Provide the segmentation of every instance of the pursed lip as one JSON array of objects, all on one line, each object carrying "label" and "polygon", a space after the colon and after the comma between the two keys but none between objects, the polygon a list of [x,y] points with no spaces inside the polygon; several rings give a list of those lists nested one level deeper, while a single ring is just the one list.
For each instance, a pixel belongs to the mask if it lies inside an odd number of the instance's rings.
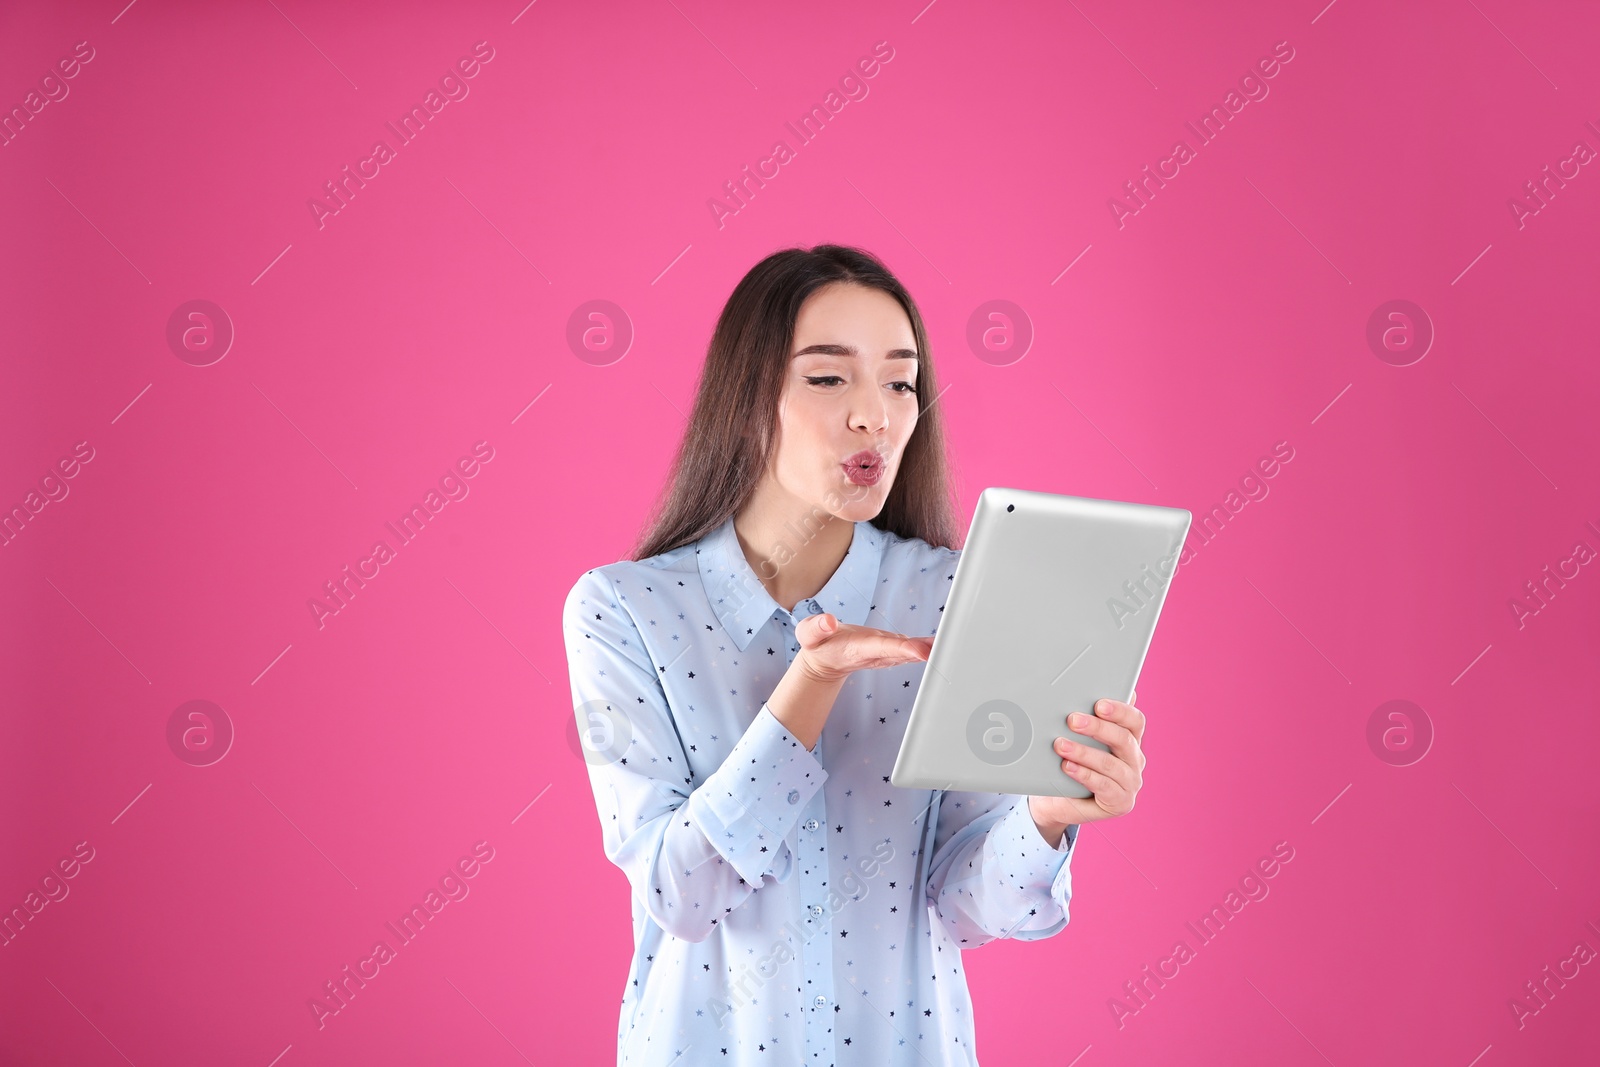
[{"label": "pursed lip", "polygon": [[845,459],[842,465],[858,468],[870,468],[882,466],[883,458],[879,453],[871,450],[861,450]]},{"label": "pursed lip", "polygon": [[886,476],[884,458],[880,453],[872,450],[862,450],[848,458],[840,464],[844,477],[852,484],[860,486],[877,486]]}]

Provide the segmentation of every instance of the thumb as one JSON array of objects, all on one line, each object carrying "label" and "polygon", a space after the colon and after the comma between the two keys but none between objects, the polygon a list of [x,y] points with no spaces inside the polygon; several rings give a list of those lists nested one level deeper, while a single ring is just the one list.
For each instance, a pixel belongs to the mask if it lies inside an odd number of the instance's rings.
[{"label": "thumb", "polygon": [[825,640],[838,630],[838,621],[836,617],[828,613],[822,613],[803,620],[796,632],[800,637],[800,629],[807,629],[807,623],[811,623],[804,638],[801,642],[803,646],[813,647]]}]

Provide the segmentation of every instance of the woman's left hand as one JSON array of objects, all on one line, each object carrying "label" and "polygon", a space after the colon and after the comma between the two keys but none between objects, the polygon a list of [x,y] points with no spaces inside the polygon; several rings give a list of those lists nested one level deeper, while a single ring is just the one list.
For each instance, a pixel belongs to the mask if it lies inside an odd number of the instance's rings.
[{"label": "woman's left hand", "polygon": [[1145,715],[1132,704],[1108,699],[1096,702],[1096,715],[1068,715],[1067,724],[1076,732],[1104,742],[1110,749],[1110,753],[1063,738],[1057,738],[1053,747],[1062,760],[1062,771],[1093,792],[1092,797],[1080,798],[1057,795],[1034,795],[1029,797],[1030,812],[1041,827],[1064,827],[1126,814],[1133,809],[1146,763],[1141,746],[1146,724]]}]

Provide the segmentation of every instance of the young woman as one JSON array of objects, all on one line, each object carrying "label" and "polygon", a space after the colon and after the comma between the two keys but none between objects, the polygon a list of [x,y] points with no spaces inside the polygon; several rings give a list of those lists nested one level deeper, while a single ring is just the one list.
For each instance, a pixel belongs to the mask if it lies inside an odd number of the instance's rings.
[{"label": "young woman", "polygon": [[607,855],[630,879],[635,950],[618,1025],[618,1064],[975,1065],[974,1023],[960,953],[1000,937],[1039,941],[1067,925],[1071,858],[1081,823],[1128,812],[1142,783],[1144,716],[1130,704],[1105,700],[1078,730],[1107,742],[1110,754],[1057,739],[1065,773],[1095,792],[1090,799],[899,789],[888,782],[959,555],[932,361],[921,315],[902,285],[874,258],[858,249],[827,245],[777,252],[756,265],[736,287],[717,323],[664,503],[630,559],[586,571],[565,599],[564,624],[573,696]]}]

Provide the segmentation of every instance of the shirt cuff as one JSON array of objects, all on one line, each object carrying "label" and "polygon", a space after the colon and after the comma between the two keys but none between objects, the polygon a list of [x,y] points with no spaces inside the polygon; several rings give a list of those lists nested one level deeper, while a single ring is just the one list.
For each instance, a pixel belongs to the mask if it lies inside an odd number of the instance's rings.
[{"label": "shirt cuff", "polygon": [[1042,835],[1031,814],[1026,796],[1019,796],[1016,805],[992,827],[988,835],[990,846],[1010,884],[1021,891],[1051,893],[1059,875],[1069,861],[1080,828],[1076,823],[1068,826],[1058,847],[1052,848]]},{"label": "shirt cuff", "polygon": [[747,883],[757,887],[779,856],[779,849],[809,802],[829,775],[821,763],[776,717],[765,703],[720,767],[692,792],[686,804],[689,816],[697,823],[713,846]]}]

